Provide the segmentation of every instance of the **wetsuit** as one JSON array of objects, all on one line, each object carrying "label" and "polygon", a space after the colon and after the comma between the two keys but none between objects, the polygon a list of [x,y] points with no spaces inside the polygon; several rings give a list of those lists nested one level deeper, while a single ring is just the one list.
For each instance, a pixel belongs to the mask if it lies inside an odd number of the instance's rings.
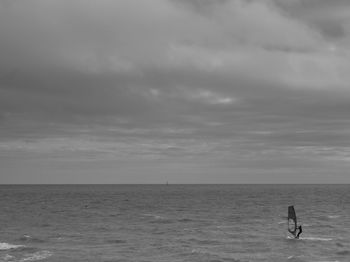
[{"label": "wetsuit", "polygon": [[296,234],[296,238],[300,238],[299,237],[302,232],[302,227],[300,224],[299,229],[299,231],[297,235]]}]

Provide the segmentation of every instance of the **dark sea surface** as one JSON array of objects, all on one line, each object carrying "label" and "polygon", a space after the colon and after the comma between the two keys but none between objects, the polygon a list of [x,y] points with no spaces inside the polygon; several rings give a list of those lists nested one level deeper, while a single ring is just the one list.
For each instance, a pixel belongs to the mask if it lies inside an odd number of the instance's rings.
[{"label": "dark sea surface", "polygon": [[[350,185],[344,185],[103,185],[1,185],[0,190],[0,261],[51,261],[55,262],[76,261],[138,261],[146,262],[169,261],[208,261],[212,262],[227,261],[233,262],[262,261],[274,262],[287,261],[293,262],[310,261],[350,261]],[[294,205],[300,222],[303,226],[303,233],[298,241],[288,237],[286,218],[288,205]]]}]

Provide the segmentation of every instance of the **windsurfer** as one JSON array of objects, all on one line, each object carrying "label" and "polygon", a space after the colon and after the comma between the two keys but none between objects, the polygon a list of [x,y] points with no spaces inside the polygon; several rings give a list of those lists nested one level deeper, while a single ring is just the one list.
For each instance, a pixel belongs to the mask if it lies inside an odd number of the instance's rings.
[{"label": "windsurfer", "polygon": [[296,234],[295,238],[297,238],[297,240],[302,232],[302,227],[300,224],[298,228],[299,230],[299,231],[297,235]]}]

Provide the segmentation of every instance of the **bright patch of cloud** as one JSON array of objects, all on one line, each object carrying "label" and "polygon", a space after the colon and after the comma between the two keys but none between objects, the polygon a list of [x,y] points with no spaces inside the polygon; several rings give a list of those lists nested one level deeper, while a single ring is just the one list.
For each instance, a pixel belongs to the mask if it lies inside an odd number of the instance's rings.
[{"label": "bright patch of cloud", "polygon": [[230,97],[226,97],[215,93],[210,91],[204,90],[198,90],[198,91],[191,94],[188,96],[192,99],[202,101],[206,103],[213,104],[213,105],[217,104],[221,104],[223,105],[228,104],[232,104],[234,101],[234,99]]}]

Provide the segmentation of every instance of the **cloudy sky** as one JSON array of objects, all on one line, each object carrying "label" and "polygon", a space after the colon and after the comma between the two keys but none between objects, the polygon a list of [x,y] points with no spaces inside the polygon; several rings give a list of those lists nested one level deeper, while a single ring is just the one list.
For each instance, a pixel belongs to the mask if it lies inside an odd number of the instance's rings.
[{"label": "cloudy sky", "polygon": [[350,1],[345,0],[76,0],[0,0],[0,183],[166,183],[286,183],[350,183]]}]

